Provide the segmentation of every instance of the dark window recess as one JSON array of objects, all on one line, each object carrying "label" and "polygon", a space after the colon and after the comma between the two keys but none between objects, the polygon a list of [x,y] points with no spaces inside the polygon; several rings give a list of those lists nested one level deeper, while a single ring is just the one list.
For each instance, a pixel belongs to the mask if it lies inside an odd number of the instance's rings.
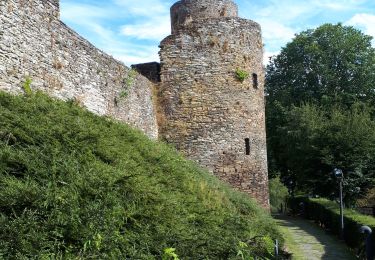
[{"label": "dark window recess", "polygon": [[257,90],[258,86],[258,75],[255,73],[253,73],[252,76],[253,84],[253,88],[256,88]]},{"label": "dark window recess", "polygon": [[246,155],[250,155],[250,139],[249,138],[245,138],[245,143]]}]

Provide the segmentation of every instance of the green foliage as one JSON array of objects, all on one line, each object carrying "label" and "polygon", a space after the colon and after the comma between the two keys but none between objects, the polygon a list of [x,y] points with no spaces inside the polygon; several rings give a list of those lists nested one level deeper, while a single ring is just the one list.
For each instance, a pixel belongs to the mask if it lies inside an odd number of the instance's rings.
[{"label": "green foliage", "polygon": [[237,68],[235,72],[236,76],[236,77],[241,83],[249,77],[249,73],[247,71],[243,70]]},{"label": "green foliage", "polygon": [[[339,204],[326,199],[311,199],[303,197],[297,197],[290,200],[290,205],[295,212],[300,211],[300,203],[304,202],[304,217],[314,220],[338,236],[340,233],[340,215]],[[348,209],[344,209],[344,235],[345,241],[351,248],[358,248],[362,246],[363,238],[363,234],[360,233],[359,229],[362,225],[366,225],[375,230],[375,218],[361,214],[353,210]],[[375,240],[374,245],[375,247]]]},{"label": "green foliage", "polygon": [[248,245],[245,243],[241,241],[240,240],[238,247],[238,249],[237,256],[241,257],[242,260],[246,259],[245,258],[245,254],[246,253],[243,253],[247,251],[243,250],[248,248]]},{"label": "green foliage", "polygon": [[295,105],[299,105],[305,102],[323,102],[328,103],[337,102],[349,105],[358,100],[363,101],[370,101],[374,102],[375,93],[372,88],[375,84],[375,50],[372,46],[372,37],[365,35],[360,31],[349,26],[325,24],[315,29],[304,31],[296,36],[293,40],[284,47],[279,55],[275,57],[267,67],[266,83],[266,90],[268,94],[268,101],[272,102],[276,101],[280,102],[282,106],[287,107]]},{"label": "green foliage", "polygon": [[356,198],[366,191],[369,186],[373,185],[375,170],[374,154],[375,140],[374,134],[375,130],[374,120],[375,94],[374,90],[375,80],[375,50],[371,44],[372,38],[351,27],[340,25],[325,24],[313,30],[308,30],[297,35],[267,67],[266,86],[267,96],[266,103],[267,141],[271,176],[281,171],[282,181],[286,183],[293,181],[298,190],[326,196],[334,197],[336,184],[330,173],[334,167],[342,167],[346,175],[345,191],[347,203],[353,204]]},{"label": "green foliage", "polygon": [[[263,237],[258,237],[258,236],[251,239],[247,242],[246,243],[241,241],[238,243],[237,252],[237,256],[242,260],[268,259],[274,259],[274,243],[273,239],[267,236]],[[263,252],[267,252],[266,254]]]},{"label": "green foliage", "polygon": [[126,98],[129,94],[130,89],[133,87],[135,80],[138,74],[138,73],[135,69],[131,69],[128,73],[126,78],[124,79],[123,84],[123,88],[120,93],[120,97],[122,98]]},{"label": "green foliage", "polygon": [[357,201],[357,205],[361,207],[375,207],[375,187],[374,187],[371,189],[366,193]]},{"label": "green foliage", "polygon": [[175,248],[166,248],[164,251],[164,256],[163,254],[162,260],[179,260],[178,256],[175,252]]},{"label": "green foliage", "polygon": [[32,81],[30,77],[26,77],[24,83],[23,81],[22,87],[26,95],[28,96],[32,95],[32,92],[31,87]]},{"label": "green foliage", "polygon": [[361,194],[374,185],[375,155],[375,121],[372,116],[372,111],[368,106],[360,103],[355,103],[348,110],[337,106],[330,109],[320,106],[308,104],[293,108],[285,114],[286,123],[278,132],[280,136],[279,142],[284,152],[279,154],[279,160],[283,160],[284,164],[294,176],[294,180],[298,183],[298,187],[303,191],[333,198],[337,197],[337,181],[332,174],[333,166],[343,169],[345,175],[344,184],[344,197],[347,204],[352,205]]},{"label": "green foliage", "polygon": [[288,196],[288,190],[282,182],[281,182],[279,177],[277,177],[269,180],[269,190],[270,198],[271,210],[272,212],[276,212],[282,208],[280,207],[285,207]]},{"label": "green foliage", "polygon": [[128,90],[122,89],[124,90],[121,90],[120,94],[120,98],[124,98],[128,97],[129,93],[128,94]]},{"label": "green foliage", "polygon": [[[55,101],[39,93],[27,98],[0,93],[0,255],[7,259],[162,259],[164,248],[175,248],[182,259],[236,259],[238,241],[246,241],[255,236],[281,239],[272,218],[246,195],[233,190],[191,162],[185,160],[170,147],[150,140],[141,133],[125,125],[92,114],[70,102]],[[251,248],[245,249],[246,253],[260,256],[269,254],[264,246],[256,251]]]}]

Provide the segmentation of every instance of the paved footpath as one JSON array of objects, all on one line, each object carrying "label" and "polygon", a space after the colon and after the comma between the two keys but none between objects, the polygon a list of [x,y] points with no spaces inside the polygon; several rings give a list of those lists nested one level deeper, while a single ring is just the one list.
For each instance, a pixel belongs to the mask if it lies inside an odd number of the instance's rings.
[{"label": "paved footpath", "polygon": [[329,260],[349,260],[356,259],[353,254],[349,251],[343,243],[339,241],[336,237],[329,235],[322,229],[310,221],[298,218],[284,217],[277,217],[277,221],[286,237],[286,248],[293,253],[293,259],[300,260],[316,260],[320,259]]}]

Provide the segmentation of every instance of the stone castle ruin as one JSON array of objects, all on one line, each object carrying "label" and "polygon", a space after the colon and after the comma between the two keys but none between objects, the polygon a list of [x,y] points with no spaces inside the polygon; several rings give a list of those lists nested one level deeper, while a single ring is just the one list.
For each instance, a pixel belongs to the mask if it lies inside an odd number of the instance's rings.
[{"label": "stone castle ruin", "polygon": [[[262,64],[263,50],[260,26],[255,22],[239,18],[237,5],[230,0],[182,0],[173,5],[171,9],[172,34],[163,40],[160,45],[160,63],[139,64],[132,66],[140,73],[135,75],[130,69],[94,47],[88,42],[62,23],[59,19],[59,0],[5,0],[0,3],[0,23],[3,28],[0,32],[0,89],[15,93],[22,92],[22,83],[27,78],[32,79],[32,88],[42,90],[58,98],[75,100],[97,114],[108,115],[139,128],[151,138],[160,138],[172,144],[189,158],[194,160],[220,178],[236,188],[249,194],[265,207],[269,208],[264,103],[264,72]],[[239,79],[240,72],[244,73],[245,77]]]}]

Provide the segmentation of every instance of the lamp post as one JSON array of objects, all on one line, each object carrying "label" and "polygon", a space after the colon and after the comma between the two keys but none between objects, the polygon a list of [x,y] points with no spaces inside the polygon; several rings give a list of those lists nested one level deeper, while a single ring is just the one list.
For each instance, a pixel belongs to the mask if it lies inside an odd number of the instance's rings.
[{"label": "lamp post", "polygon": [[363,234],[365,234],[365,243],[366,259],[369,260],[374,260],[375,254],[375,249],[373,246],[373,236],[371,228],[367,226],[363,226],[360,228],[360,232]]},{"label": "lamp post", "polygon": [[341,169],[337,168],[335,168],[334,171],[333,171],[336,177],[339,181],[340,195],[340,236],[344,241],[344,224],[343,207],[343,181],[344,177],[343,172]]}]

